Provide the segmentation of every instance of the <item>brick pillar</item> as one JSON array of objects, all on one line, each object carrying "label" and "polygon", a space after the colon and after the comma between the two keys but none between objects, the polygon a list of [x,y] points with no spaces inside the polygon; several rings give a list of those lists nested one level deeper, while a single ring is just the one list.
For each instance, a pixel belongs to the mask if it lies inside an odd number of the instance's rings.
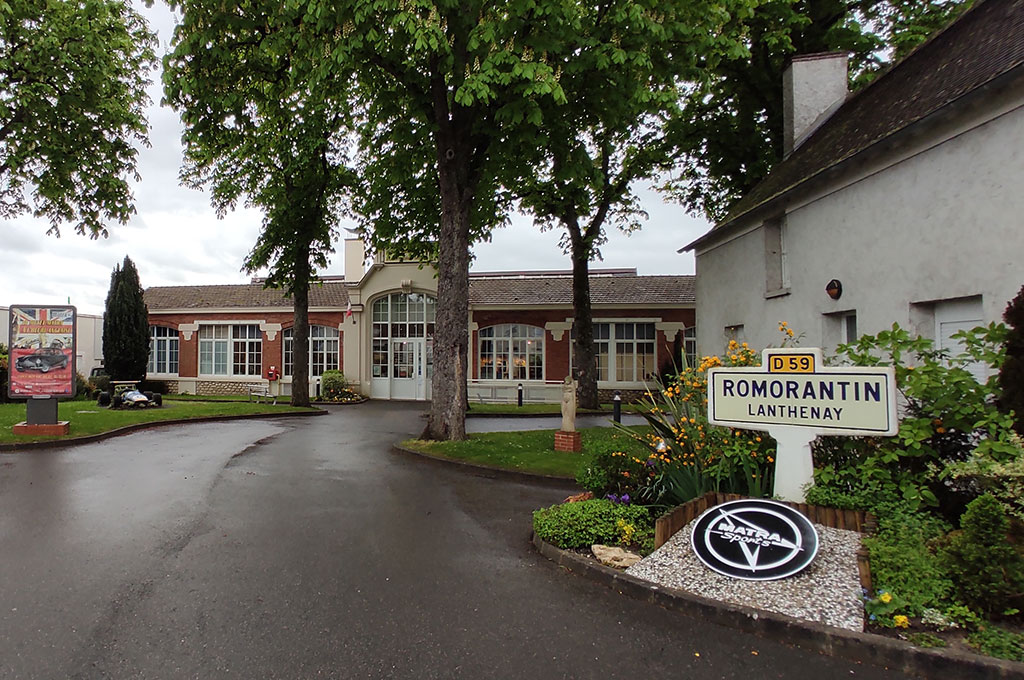
[{"label": "brick pillar", "polygon": [[558,430],[555,434],[554,447],[556,451],[571,452],[579,452],[582,450],[581,439],[581,433],[577,431],[570,432]]}]

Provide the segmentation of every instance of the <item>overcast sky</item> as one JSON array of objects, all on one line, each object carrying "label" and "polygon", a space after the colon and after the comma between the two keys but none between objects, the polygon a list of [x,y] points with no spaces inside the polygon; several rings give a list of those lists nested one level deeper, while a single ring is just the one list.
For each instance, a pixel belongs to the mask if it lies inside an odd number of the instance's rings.
[{"label": "overcast sky", "polygon": [[[127,255],[136,263],[143,287],[172,285],[245,283],[251,278],[241,271],[242,261],[255,242],[261,221],[260,213],[242,208],[218,220],[205,193],[179,186],[177,178],[181,160],[180,123],[175,112],[160,106],[159,73],[154,73],[150,93],[153,103],[149,110],[151,148],[141,149],[139,159],[140,182],[133,186],[137,213],[127,225],[110,224],[110,238],[93,240],[65,229],[60,239],[45,235],[49,223],[25,217],[4,223],[3,265],[0,269],[0,307],[15,304],[54,304],[70,302],[85,314],[102,314],[112,269]],[[680,206],[662,201],[656,193],[644,191],[644,207],[650,217],[640,232],[628,237],[616,231],[602,249],[604,259],[591,267],[635,267],[640,274],[693,274],[693,256],[676,254],[676,250],[708,230],[708,223],[688,216]],[[521,215],[510,226],[495,233],[491,242],[475,245],[473,271],[532,269],[569,269],[571,263],[558,247],[558,231],[542,233]],[[159,54],[166,53],[174,22],[173,14],[159,1],[149,8],[135,1],[159,36]],[[328,269],[320,274],[343,274],[343,248],[340,243]]]}]

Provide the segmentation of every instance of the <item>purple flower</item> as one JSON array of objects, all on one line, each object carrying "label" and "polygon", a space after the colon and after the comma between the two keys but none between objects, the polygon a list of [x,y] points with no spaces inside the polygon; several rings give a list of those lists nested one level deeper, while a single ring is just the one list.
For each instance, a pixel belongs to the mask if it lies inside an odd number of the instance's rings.
[{"label": "purple flower", "polygon": [[619,502],[619,498],[616,494],[612,493],[608,493],[605,498],[610,501],[614,503],[618,503]]},{"label": "purple flower", "polygon": [[630,496],[627,494],[623,494],[620,500],[621,503],[626,504],[630,503]]}]

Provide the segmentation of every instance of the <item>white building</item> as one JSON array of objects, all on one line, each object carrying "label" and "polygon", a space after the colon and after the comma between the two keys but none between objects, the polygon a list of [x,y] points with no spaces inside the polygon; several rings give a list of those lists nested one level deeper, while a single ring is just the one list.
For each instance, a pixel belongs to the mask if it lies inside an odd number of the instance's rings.
[{"label": "white building", "polygon": [[[730,339],[745,340],[755,348],[780,344],[779,321],[806,335],[801,344],[832,349],[840,342],[890,327],[895,322],[949,347],[949,335],[960,329],[998,320],[1024,280],[1024,2],[983,1],[858,93],[847,96],[846,55],[826,54],[794,59],[784,79],[787,156],[709,232],[683,249],[696,251],[698,344],[704,353],[717,353]],[[841,283],[841,294],[828,295],[825,288],[833,281]]]}]

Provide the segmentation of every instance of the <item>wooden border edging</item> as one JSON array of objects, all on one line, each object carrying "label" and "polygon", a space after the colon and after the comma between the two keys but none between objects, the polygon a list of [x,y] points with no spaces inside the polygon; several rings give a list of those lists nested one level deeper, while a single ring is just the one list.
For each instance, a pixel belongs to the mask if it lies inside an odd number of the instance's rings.
[{"label": "wooden border edging", "polygon": [[[748,498],[738,494],[728,494],[716,492],[709,492],[704,495],[694,499],[667,512],[657,519],[655,529],[655,548],[661,547],[673,535],[710,508],[726,502]],[[776,501],[796,509],[807,517],[811,522],[834,528],[855,531],[859,533],[873,533],[875,526],[875,518],[871,513],[852,510],[841,510],[820,506],[782,501]]]},{"label": "wooden border edging", "polygon": [[622,594],[660,606],[669,610],[785,644],[855,662],[868,663],[909,674],[940,678],[967,677],[977,680],[1024,679],[1024,663],[979,656],[952,650],[918,648],[905,641],[868,633],[861,633],[798,619],[777,613],[712,600],[685,591],[663,587],[597,563],[575,553],[561,550],[533,535],[532,542],[541,555],[567,570],[589,578]]}]

